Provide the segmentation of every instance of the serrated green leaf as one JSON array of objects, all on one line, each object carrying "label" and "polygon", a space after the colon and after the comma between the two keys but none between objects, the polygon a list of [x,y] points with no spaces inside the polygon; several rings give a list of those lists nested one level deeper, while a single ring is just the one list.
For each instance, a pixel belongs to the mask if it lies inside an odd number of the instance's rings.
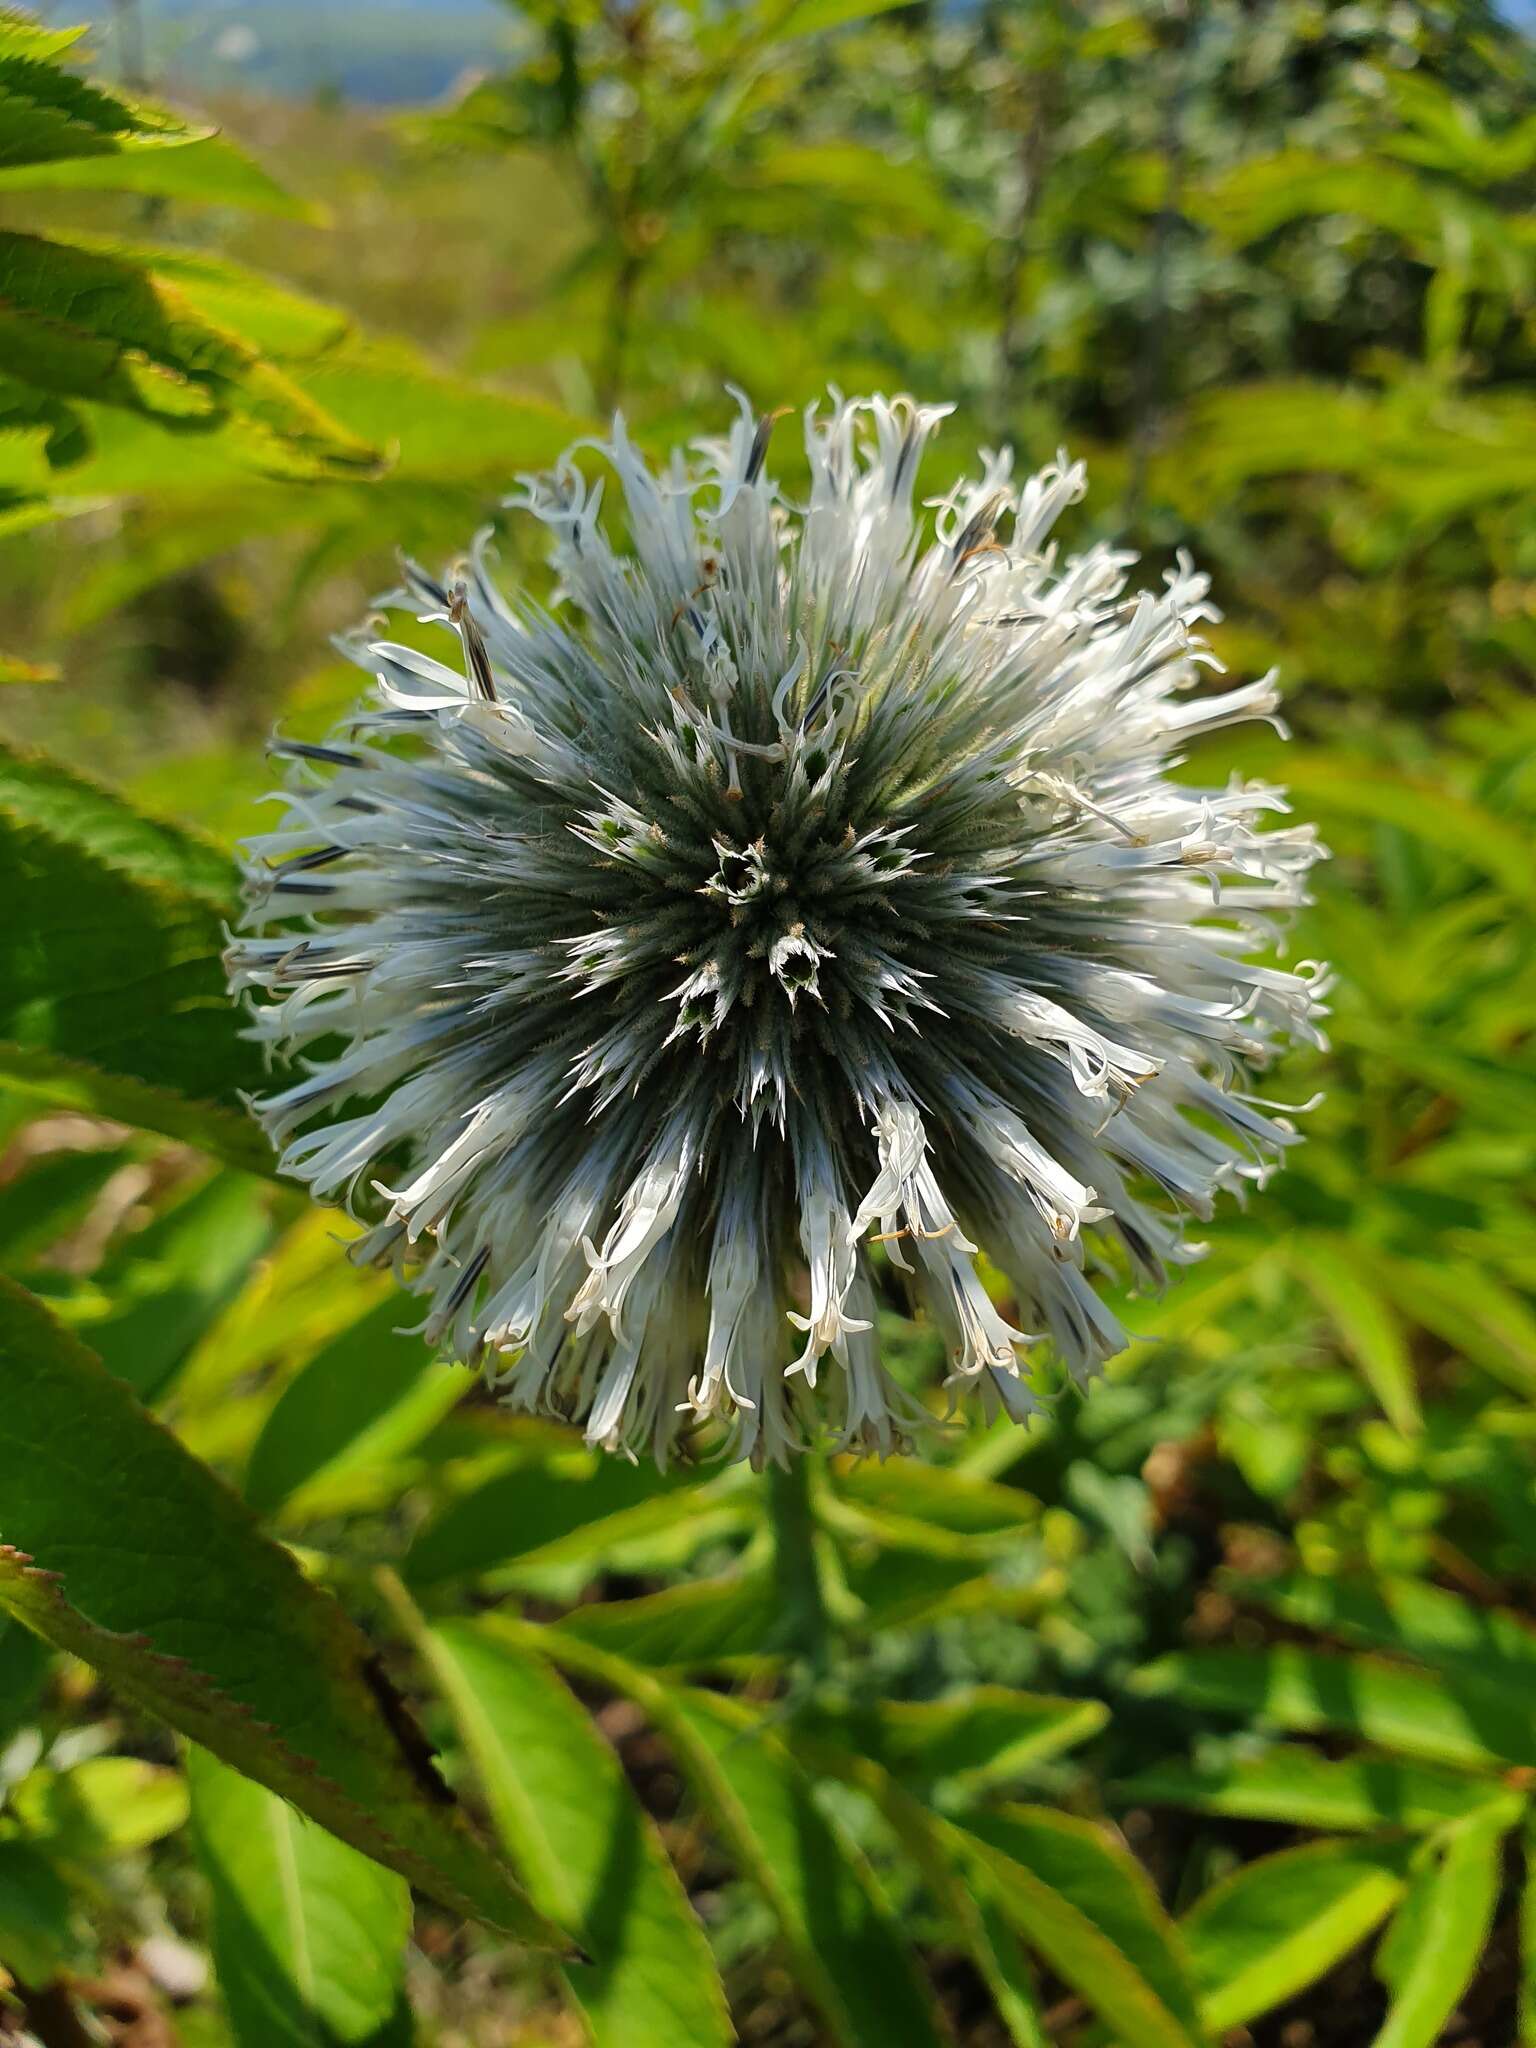
[{"label": "serrated green leaf", "polygon": [[12,26],[0,41],[0,178],[13,183],[29,183],[28,172],[40,173],[44,183],[52,166],[74,160],[172,148],[208,134],[161,110],[134,105],[119,95],[99,88],[50,60],[60,52],[57,44],[51,49]]},{"label": "serrated green leaf", "polygon": [[56,398],[91,401],[145,415],[167,431],[203,433],[227,421],[249,440],[250,454],[281,470],[328,473],[372,473],[379,465],[378,451],[342,427],[315,400],[237,335],[202,317],[179,286],[105,251],[0,230],[0,343],[10,375]]},{"label": "serrated green leaf", "polygon": [[233,861],[215,843],[170,822],[148,816],[120,794],[81,775],[46,754],[0,741],[0,809],[90,853],[106,867],[201,898],[228,914],[238,899],[238,878]]},{"label": "serrated green leaf", "polygon": [[1143,1870],[1101,1829],[1070,1816],[1039,1807],[1015,1806],[971,1817],[954,1833],[964,1842],[1003,1916],[1132,2048],[1187,2048],[1203,2039],[1193,1985],[1179,1933],[1164,1912]]},{"label": "serrated green leaf", "polygon": [[413,1740],[367,1641],[333,1600],[305,1581],[291,1555],[259,1536],[248,1510],[24,1291],[0,1280],[0,1352],[5,1364],[7,1456],[0,1474],[0,1605],[47,1640],[92,1664],[123,1697],[162,1718],[450,1907],[538,1946],[565,1945],[463,1820]]},{"label": "serrated green leaf", "polygon": [[539,1905],[562,1924],[582,1930],[592,1963],[565,1966],[567,1987],[586,2018],[596,2048],[706,2048],[735,2039],[707,1941],[650,1821],[638,1805],[618,1760],[559,1677],[544,1662],[498,1633],[494,1619],[418,1629],[418,1640],[452,1708],[502,1841]]},{"label": "serrated green leaf", "polygon": [[87,31],[83,24],[60,27],[44,26],[24,10],[7,5],[0,8],[0,57],[20,57],[36,61],[50,60],[62,54],[80,41]]},{"label": "serrated green leaf", "polygon": [[413,2036],[403,1990],[405,1947],[411,1923],[410,1893],[403,1879],[342,1842],[273,1794],[194,1746],[187,1753],[194,1842],[211,1891],[213,1956],[220,1994],[239,2048],[405,2048]]},{"label": "serrated green leaf", "polygon": [[1204,1894],[1180,1923],[1188,1948],[1205,2025],[1218,2036],[1274,2008],[1320,1978],[1371,1933],[1403,1896],[1411,1852],[1406,1845],[1319,1842],[1254,1859]]},{"label": "serrated green leaf", "polygon": [[[208,900],[133,872],[0,806],[0,898],[8,907],[0,931],[0,1077],[30,1092],[205,1146],[233,1164],[271,1171],[271,1152],[234,1100],[237,1090],[261,1084],[260,1061],[240,1036],[239,1019],[227,996],[220,957],[224,941],[220,915]],[[58,821],[70,830],[79,815]],[[149,857],[140,841],[135,860]]]},{"label": "serrated green leaf", "polygon": [[235,333],[264,354],[288,364],[319,355],[338,344],[353,329],[351,316],[271,277],[228,259],[183,246],[71,233],[70,245],[108,255],[173,284],[182,296],[204,318]]},{"label": "serrated green leaf", "polygon": [[107,137],[107,148],[0,165],[0,193],[7,189],[106,189],[174,199],[195,205],[232,206],[250,211],[318,222],[325,216],[313,203],[289,191],[237,145],[210,130],[185,128],[178,134],[165,131],[141,136],[126,130]]},{"label": "serrated green leaf", "polygon": [[50,1855],[73,1862],[118,1854],[148,1845],[182,1827],[188,1813],[185,1778],[173,1769],[127,1757],[91,1758],[64,1770],[37,1768],[9,1791],[9,1811],[31,1840]]}]

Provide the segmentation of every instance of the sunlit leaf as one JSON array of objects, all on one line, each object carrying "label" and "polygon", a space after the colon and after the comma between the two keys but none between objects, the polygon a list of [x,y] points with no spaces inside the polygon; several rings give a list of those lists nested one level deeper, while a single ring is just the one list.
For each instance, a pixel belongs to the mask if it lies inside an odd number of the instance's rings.
[{"label": "sunlit leaf", "polygon": [[1169,1804],[1233,1818],[1361,1833],[1394,1828],[1425,1831],[1464,1817],[1494,1802],[1518,1815],[1521,1795],[1503,1793],[1495,1780],[1470,1778],[1383,1756],[1330,1758],[1302,1745],[1279,1744],[1222,1765],[1194,1766],[1175,1760],[1158,1763],[1112,1786],[1118,1799],[1154,1804]]},{"label": "sunlit leaf", "polygon": [[1135,1689],[1147,1697],[1169,1697],[1298,1732],[1334,1730],[1409,1756],[1479,1769],[1505,1764],[1528,1765],[1536,1752],[1536,1722],[1526,1701],[1518,1697],[1496,1698],[1456,1677],[1428,1675],[1373,1658],[1337,1656],[1282,1644],[1265,1651],[1203,1650],[1173,1653],[1135,1673]]},{"label": "sunlit leaf", "polygon": [[1202,2020],[1217,2035],[1273,2009],[1322,1976],[1370,1934],[1403,1895],[1410,1853],[1405,1846],[1320,1841],[1252,1860],[1202,1896],[1181,1922],[1201,2000]]},{"label": "sunlit leaf", "polygon": [[179,1771],[127,1757],[90,1758],[66,1769],[37,1768],[9,1791],[9,1811],[31,1840],[52,1855],[67,1861],[89,1860],[142,1847],[180,1828],[189,1809],[185,1782]]},{"label": "sunlit leaf", "polygon": [[1503,1828],[1496,1815],[1477,1815],[1451,1828],[1429,1863],[1418,1874],[1398,1921],[1378,1951],[1377,1968],[1392,1993],[1387,2016],[1372,2048],[1433,2048],[1478,1966],[1487,1938],[1500,1885],[1500,1847]]}]

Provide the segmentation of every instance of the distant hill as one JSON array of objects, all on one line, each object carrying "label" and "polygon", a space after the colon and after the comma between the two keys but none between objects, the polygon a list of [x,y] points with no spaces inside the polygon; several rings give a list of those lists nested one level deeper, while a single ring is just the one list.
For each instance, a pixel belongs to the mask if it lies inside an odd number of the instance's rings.
[{"label": "distant hill", "polygon": [[[146,72],[156,84],[170,88],[179,83],[200,90],[236,88],[303,96],[331,90],[363,104],[421,103],[441,97],[464,72],[502,62],[515,37],[515,15],[495,0],[273,0],[140,0],[139,11]],[[41,6],[38,11],[51,19],[90,20],[104,70],[117,69],[117,12],[103,0]]]},{"label": "distant hill", "polygon": [[[516,11],[510,0],[137,0],[147,73],[158,84],[206,91],[233,87],[288,96],[335,92],[359,104],[419,104],[440,98],[464,73],[496,65],[516,39]],[[38,12],[51,19],[92,22],[105,69],[115,69],[116,13],[109,0],[32,0]],[[1536,0],[1495,0],[1500,13],[1523,28],[1536,28]]]}]

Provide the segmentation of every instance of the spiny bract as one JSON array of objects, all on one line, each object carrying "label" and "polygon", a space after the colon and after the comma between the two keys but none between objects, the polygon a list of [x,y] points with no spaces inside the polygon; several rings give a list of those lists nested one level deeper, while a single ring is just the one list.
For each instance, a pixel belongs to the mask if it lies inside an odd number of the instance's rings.
[{"label": "spiny bract", "polygon": [[[326,746],[276,743],[293,765],[285,824],[248,845],[251,935],[231,944],[233,987],[266,990],[252,1033],[288,1054],[311,1048],[307,1077],[256,1105],[288,1171],[366,1221],[354,1257],[390,1265],[431,1304],[426,1337],[484,1365],[513,1406],[583,1419],[590,1442],[664,1457],[680,1434],[716,1417],[736,1454],[779,1459],[821,1427],[854,1448],[904,1449],[925,1413],[883,1370],[875,1330],[879,1293],[898,1279],[944,1337],[952,1375],[1020,1419],[1033,1409],[1022,1349],[1045,1334],[1079,1380],[1129,1340],[1084,1275],[1087,1263],[1150,1286],[1191,1255],[1177,1217],[1209,1214],[1216,1189],[1263,1176],[1295,1134],[1243,1088],[1286,1035],[1315,1037],[1320,976],[1245,961],[1303,894],[1317,846],[1310,828],[1255,829],[1282,793],[1251,781],[1195,790],[1167,779],[1191,737],[1275,709],[1270,679],[1218,694],[1198,692],[1208,582],[1182,560],[1161,594],[1124,594],[1130,555],[1102,545],[1059,561],[1046,533],[1085,484],[1065,458],[1018,486],[1003,454],[922,514],[913,508],[920,456],[944,409],[876,398],[807,414],[808,497],[792,505],[764,468],[771,422],[751,418],[654,476],[617,423],[605,453],[622,487],[628,552],[604,535],[600,493],[568,459],[518,498],[548,528],[560,587],[550,610],[503,597],[478,553],[449,589],[412,567],[391,603],[457,632],[459,665],[367,638],[347,649],[376,679],[376,697]],[[993,1303],[972,1261],[979,1243],[1010,1282],[1013,1321]]]}]

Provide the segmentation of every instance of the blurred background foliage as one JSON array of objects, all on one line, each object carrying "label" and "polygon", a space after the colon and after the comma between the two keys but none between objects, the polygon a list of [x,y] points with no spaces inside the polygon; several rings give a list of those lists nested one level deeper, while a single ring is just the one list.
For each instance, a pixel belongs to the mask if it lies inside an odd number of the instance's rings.
[{"label": "blurred background foliage", "polygon": [[[351,1610],[540,1912],[584,1935],[595,1962],[556,1965],[436,1905],[242,1776],[13,1622],[0,1629],[0,2036],[196,2048],[617,2044],[1016,2048],[1496,2048],[1536,2040],[1536,1910],[1525,1859],[1536,1770],[1536,858],[1536,390],[1536,50],[1478,0],[984,0],[962,7],[809,0],[658,6],[536,0],[475,30],[480,73],[407,108],[214,90],[195,116],[152,107],[60,29],[0,15],[0,883],[0,1264],[242,1494],[264,1527]],[[652,449],[719,426],[732,382],[764,409],[874,387],[957,401],[940,460],[1007,438],[1029,464],[1066,445],[1091,467],[1075,541],[1125,534],[1157,569],[1185,544],[1214,574],[1229,667],[1282,669],[1294,744],[1251,737],[1234,765],[1286,781],[1335,851],[1292,949],[1338,967],[1333,1051],[1285,1070],[1287,1099],[1323,1093],[1296,1161],[1167,1298],[1124,1307],[1139,1340],[1096,1391],[1025,1434],[960,1429],[932,1463],[812,1470],[799,1546],[750,1474],[600,1464],[561,1430],[505,1417],[400,1329],[400,1303],[336,1256],[331,1224],[272,1181],[233,1095],[251,1076],[212,965],[233,897],[229,847],[258,818],[269,724],[318,738],[352,695],[324,643],[392,580],[396,545],[440,563],[490,521],[509,579],[545,575],[500,497],[616,405]],[[135,1509],[81,1487],[81,1524],[133,1560]],[[922,1380],[929,1334],[891,1318],[886,1341]],[[363,60],[393,13],[353,7],[346,27]]]}]

